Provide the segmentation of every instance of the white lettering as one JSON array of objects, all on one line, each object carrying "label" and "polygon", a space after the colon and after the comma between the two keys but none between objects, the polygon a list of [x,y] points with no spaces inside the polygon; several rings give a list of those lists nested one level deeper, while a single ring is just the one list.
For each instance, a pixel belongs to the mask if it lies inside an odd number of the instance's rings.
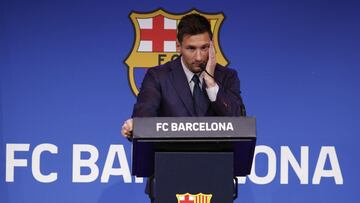
[{"label": "white lettering", "polygon": [[179,123],[178,126],[178,131],[185,131],[185,128],[184,123]]},{"label": "white lettering", "polygon": [[6,182],[14,182],[14,171],[15,167],[26,167],[27,165],[27,160],[25,159],[15,159],[15,152],[18,151],[29,151],[30,145],[31,144],[6,144]]},{"label": "white lettering", "polygon": [[186,124],[185,122],[186,127],[186,131],[192,131],[192,123],[187,122]]},{"label": "white lettering", "polygon": [[301,157],[300,155],[301,164],[298,163],[288,146],[281,146],[281,150],[280,177],[280,183],[283,184],[288,184],[288,165],[290,164],[295,172],[299,179],[301,184],[308,184],[308,180],[309,172],[308,174],[309,168],[309,162],[308,164],[309,158],[309,147],[305,146],[301,146]]},{"label": "white lettering", "polygon": [[[124,149],[123,145],[111,145],[106,159],[103,171],[101,178],[101,182],[106,184],[109,180],[111,174],[112,175],[123,176],[123,179],[125,183],[131,183],[131,175],[128,162],[126,158],[125,150]],[[121,166],[118,168],[112,168],[115,158],[116,155]]]},{"label": "white lettering", "polygon": [[[316,163],[312,164],[315,168],[309,168],[309,160],[316,160],[316,156],[310,159],[309,146],[301,146],[300,153],[296,154],[292,152],[291,148],[287,146],[280,146],[280,153],[277,158],[274,149],[268,146],[260,145],[255,148],[254,158],[250,175],[246,177],[238,177],[238,184],[245,184],[247,177],[254,183],[259,185],[268,184],[273,182],[277,173],[277,159],[280,159],[279,179],[280,184],[289,184],[290,177],[297,177],[300,184],[309,184],[309,178],[315,186],[320,183],[323,178],[327,178],[334,179],[335,184],[342,185],[344,181],[337,154],[334,146],[325,146],[321,147]],[[31,167],[31,171],[34,179],[42,183],[48,183],[55,182],[58,178],[58,172],[54,171],[43,173],[41,169],[45,165],[42,160],[47,153],[58,154],[58,148],[55,144],[44,143],[36,146],[32,152],[31,160],[25,156],[30,149],[30,144],[15,144],[11,143],[6,145],[6,151],[5,176],[6,182],[14,182],[15,178],[15,168],[24,167],[22,168]],[[95,146],[87,144],[73,144],[72,177],[72,182],[85,183],[92,182],[98,179],[99,175],[99,167],[97,164],[99,157],[99,151]],[[125,150],[123,145],[110,145],[105,161],[100,181],[103,183],[108,183],[111,176],[122,176],[124,183],[142,183],[144,178],[132,177]],[[157,126],[160,131],[164,129],[182,131],[182,130],[193,131],[197,131],[206,130],[206,128],[220,130],[233,128],[232,123],[215,123],[197,122],[195,123],[161,123]],[[288,171],[292,169],[295,175],[290,175]],[[267,164],[262,161],[263,156],[267,160]],[[309,172],[314,171],[313,177]],[[119,165],[114,168],[114,164]],[[19,158],[18,155],[24,155]],[[29,160],[31,164],[27,165]],[[54,156],[50,154],[50,158]],[[263,174],[258,173],[264,171]]]},{"label": "white lettering", "polygon": [[227,131],[234,131],[234,130],[233,126],[231,122],[230,122],[228,123],[227,124]]},{"label": "white lettering", "polygon": [[218,131],[218,123],[211,123],[211,129],[208,131]]},{"label": "white lettering", "polygon": [[205,123],[201,122],[203,123],[200,123],[200,131],[205,131]]},{"label": "white lettering", "polygon": [[[274,180],[276,173],[276,157],[275,153],[272,148],[269,147],[264,145],[260,145],[255,148],[254,159],[252,167],[251,174],[248,176],[251,181],[257,184],[268,184]],[[268,168],[267,175],[263,177],[261,177],[257,176],[256,171],[256,164],[255,160],[257,155],[261,153],[263,153],[267,156],[268,160]]]},{"label": "white lettering", "polygon": [[171,123],[171,131],[177,131],[177,123]]},{"label": "white lettering", "polygon": [[168,127],[168,123],[156,123],[156,131],[160,131],[160,130],[164,131],[168,131],[169,130]]},{"label": "white lettering", "polygon": [[[335,147],[333,146],[323,146],[325,147],[321,147],[321,149],[317,163],[315,169],[314,175],[312,181],[313,184],[320,184],[321,178],[324,177],[333,177],[335,181],[336,185],[337,184],[343,185],[343,178],[338,159],[336,153]],[[329,157],[330,165],[331,165],[331,169],[327,170],[325,168],[326,158]]]},{"label": "white lettering", "polygon": [[[73,158],[72,177],[72,181],[75,182],[92,182],[97,179],[97,178],[99,174],[99,169],[95,162],[99,159],[98,158],[99,154],[97,148],[91,145],[87,144],[74,144],[73,147]],[[81,168],[85,168],[85,167],[90,169],[90,173],[86,175],[82,175],[81,172]],[[88,152],[90,155],[89,159],[81,159],[81,154],[84,152]]]},{"label": "white lettering", "polygon": [[51,172],[50,174],[46,175],[42,174],[40,168],[40,160],[41,154],[45,151],[47,151],[53,154],[57,154],[58,153],[58,149],[56,145],[44,143],[39,145],[34,148],[32,156],[32,173],[35,179],[43,183],[49,183],[53,182],[57,180],[57,173],[55,172]]},{"label": "white lettering", "polygon": [[199,123],[194,123],[193,126],[193,130],[195,131],[199,131]]}]

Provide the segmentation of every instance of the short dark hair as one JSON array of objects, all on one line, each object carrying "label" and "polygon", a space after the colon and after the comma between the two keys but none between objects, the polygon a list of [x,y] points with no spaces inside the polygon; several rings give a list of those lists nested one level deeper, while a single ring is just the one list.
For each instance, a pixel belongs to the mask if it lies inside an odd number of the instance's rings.
[{"label": "short dark hair", "polygon": [[211,30],[211,26],[209,22],[204,16],[197,14],[189,14],[184,16],[183,16],[180,21],[177,28],[178,31],[177,36],[179,43],[182,43],[184,35],[194,35],[201,34],[206,32],[210,35],[209,36],[211,40],[213,35]]}]

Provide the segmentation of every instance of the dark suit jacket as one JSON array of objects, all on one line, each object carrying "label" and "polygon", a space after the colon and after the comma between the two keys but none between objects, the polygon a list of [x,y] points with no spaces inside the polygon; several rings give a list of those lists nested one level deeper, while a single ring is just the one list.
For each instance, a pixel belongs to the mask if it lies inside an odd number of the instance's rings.
[{"label": "dark suit jacket", "polygon": [[[132,117],[179,117],[196,116],[195,114],[191,91],[184,71],[181,62],[181,57],[178,58],[165,64],[149,69],[146,74],[144,79],[135,105],[134,106]],[[240,83],[236,71],[232,69],[223,67],[217,64],[215,70],[214,76],[219,88],[215,103],[208,100],[208,109],[205,116],[239,116],[243,115],[243,105],[240,93]]]},{"label": "dark suit jacket", "polygon": [[[183,117],[196,116],[191,91],[186,76],[181,63],[181,57],[178,58],[165,64],[149,69],[146,74],[144,79],[135,105],[134,106],[132,117]],[[206,94],[208,109],[205,116],[244,116],[245,112],[240,94],[240,83],[236,71],[232,69],[223,67],[217,64],[215,70],[214,76],[219,88],[219,90],[215,102],[210,102]],[[150,184],[148,180],[146,187],[145,193],[147,193],[151,199],[153,198],[150,193]],[[203,82],[203,90],[206,83]]]}]

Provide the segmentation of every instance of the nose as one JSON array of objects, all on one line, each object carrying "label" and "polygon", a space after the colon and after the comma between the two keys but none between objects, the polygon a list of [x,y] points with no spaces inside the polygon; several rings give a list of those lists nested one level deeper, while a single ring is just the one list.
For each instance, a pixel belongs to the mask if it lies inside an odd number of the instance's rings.
[{"label": "nose", "polygon": [[202,55],[201,50],[196,50],[195,57],[196,61],[201,61],[202,59]]}]

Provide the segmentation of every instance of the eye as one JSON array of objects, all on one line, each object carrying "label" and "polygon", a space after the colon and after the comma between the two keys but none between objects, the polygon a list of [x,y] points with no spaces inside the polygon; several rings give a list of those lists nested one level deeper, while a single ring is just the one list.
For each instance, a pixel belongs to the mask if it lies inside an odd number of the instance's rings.
[{"label": "eye", "polygon": [[201,48],[202,51],[207,51],[209,48],[209,46],[204,46],[202,47]]},{"label": "eye", "polygon": [[193,47],[187,47],[187,50],[191,52],[194,52],[195,50],[195,48]]},{"label": "eye", "polygon": [[210,47],[209,44],[206,44],[201,47],[203,49],[208,49]]}]

